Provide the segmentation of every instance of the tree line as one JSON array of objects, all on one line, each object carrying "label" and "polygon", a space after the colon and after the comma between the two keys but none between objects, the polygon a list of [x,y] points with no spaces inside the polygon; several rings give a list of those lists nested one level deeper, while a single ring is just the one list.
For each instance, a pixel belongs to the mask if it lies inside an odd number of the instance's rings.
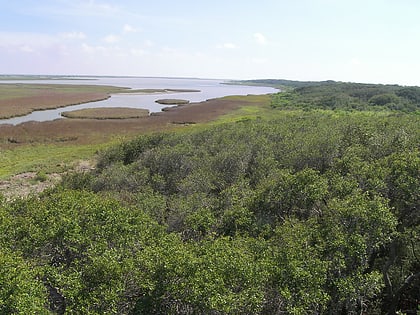
[{"label": "tree line", "polygon": [[420,87],[407,87],[395,85],[384,85],[349,83],[345,83],[330,81],[326,81],[321,84],[315,84],[310,82],[302,83],[292,90],[289,90],[284,93],[278,93],[273,96],[271,105],[275,108],[290,109],[294,108],[311,109],[317,108],[321,109],[344,110],[368,110],[379,111],[387,110],[407,112],[420,112]]}]

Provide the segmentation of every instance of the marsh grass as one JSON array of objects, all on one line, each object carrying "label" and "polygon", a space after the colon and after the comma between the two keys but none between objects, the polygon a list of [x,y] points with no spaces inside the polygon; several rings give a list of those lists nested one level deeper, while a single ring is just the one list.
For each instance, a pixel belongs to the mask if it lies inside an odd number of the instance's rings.
[{"label": "marsh grass", "polygon": [[16,116],[20,116],[28,114],[36,110],[52,109],[72,105],[102,100],[109,98],[112,93],[117,93],[128,89],[124,88],[109,86],[81,85],[51,84],[0,84],[0,118],[10,118]]},{"label": "marsh grass", "polygon": [[48,177],[44,170],[41,170],[37,172],[35,178],[36,181],[43,182],[47,181]]},{"label": "marsh grass", "polygon": [[154,102],[165,105],[185,105],[189,103],[189,101],[188,100],[180,99],[159,99]]},{"label": "marsh grass", "polygon": [[118,94],[157,94],[174,93],[178,93],[197,92],[201,92],[201,90],[193,89],[127,89],[129,90],[124,90],[118,91]]},{"label": "marsh grass", "polygon": [[88,108],[79,110],[64,112],[61,115],[68,118],[89,119],[123,119],[138,118],[145,117],[149,115],[149,110],[145,109],[128,108],[118,107],[110,108],[103,107],[99,108]]},{"label": "marsh grass", "polygon": [[254,119],[263,117],[268,118],[278,114],[278,112],[272,110],[269,105],[270,103],[270,95],[248,95],[246,96],[229,96],[222,98],[228,100],[235,101],[241,104],[241,105],[238,109],[221,116],[214,121],[210,122],[210,124],[217,124],[233,122],[240,121],[246,119]]}]

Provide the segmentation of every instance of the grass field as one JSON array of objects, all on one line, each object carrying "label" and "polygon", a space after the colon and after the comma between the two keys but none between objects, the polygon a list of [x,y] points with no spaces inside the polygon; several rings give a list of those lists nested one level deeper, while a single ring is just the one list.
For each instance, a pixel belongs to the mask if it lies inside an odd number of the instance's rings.
[{"label": "grass field", "polygon": [[81,160],[89,160],[93,158],[95,154],[95,152],[104,147],[104,144],[74,145],[46,145],[38,144],[36,145],[26,145],[6,150],[4,149],[0,151],[0,179],[4,179],[16,174],[28,172],[60,173],[72,168],[74,163]]}]

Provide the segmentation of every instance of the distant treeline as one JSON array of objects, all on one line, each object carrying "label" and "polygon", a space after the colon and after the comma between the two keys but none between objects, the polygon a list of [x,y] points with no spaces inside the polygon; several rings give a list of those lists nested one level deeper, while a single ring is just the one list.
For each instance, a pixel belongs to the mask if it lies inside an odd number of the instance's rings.
[{"label": "distant treeline", "polygon": [[336,82],[332,80],[322,81],[299,81],[279,79],[256,79],[252,80],[248,80],[234,81],[235,82],[248,85],[254,85],[271,86],[277,88],[294,88],[310,86],[317,85],[315,86],[322,85],[328,85],[335,84]]},{"label": "distant treeline", "polygon": [[[310,109],[316,108],[320,109],[363,110],[395,110],[407,112],[420,111],[420,87],[406,87],[395,85],[382,85],[351,83],[345,83],[326,81],[318,84],[312,83],[304,84],[291,90],[273,95],[272,100],[272,107],[282,109],[291,109],[295,108]],[[291,85],[295,84],[292,81]]]}]

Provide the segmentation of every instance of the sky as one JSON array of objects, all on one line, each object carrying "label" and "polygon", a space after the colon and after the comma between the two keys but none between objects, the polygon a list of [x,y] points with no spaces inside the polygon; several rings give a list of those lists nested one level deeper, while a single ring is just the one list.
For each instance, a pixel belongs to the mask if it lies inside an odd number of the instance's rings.
[{"label": "sky", "polygon": [[0,74],[92,75],[190,77],[228,79],[285,79],[306,81],[333,80],[348,82],[420,85],[420,1],[414,0],[142,0],[0,0]]}]

